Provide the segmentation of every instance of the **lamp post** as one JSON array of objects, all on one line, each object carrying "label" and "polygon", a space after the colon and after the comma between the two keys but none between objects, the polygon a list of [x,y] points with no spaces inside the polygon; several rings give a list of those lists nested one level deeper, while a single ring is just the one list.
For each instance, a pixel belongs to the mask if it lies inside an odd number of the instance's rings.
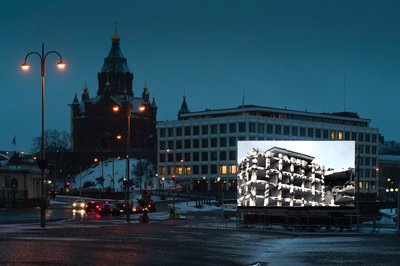
[{"label": "lamp post", "polygon": [[[127,126],[126,147],[126,174],[127,184],[125,194],[125,199],[126,203],[125,206],[126,218],[126,222],[129,223],[130,221],[130,204],[129,200],[130,188],[130,166],[129,159],[131,134],[131,122],[132,104],[130,98],[127,98]],[[140,113],[141,112],[145,111],[145,106],[140,104],[139,109]],[[119,106],[115,106],[112,108],[114,112],[119,112],[120,109]],[[122,137],[121,135],[117,135],[116,137],[119,141]]]},{"label": "lamp post", "polygon": [[45,226],[45,204],[44,181],[44,171],[47,167],[47,163],[45,159],[45,148],[44,125],[44,107],[45,101],[44,97],[45,93],[45,85],[46,63],[46,59],[49,54],[54,54],[58,55],[59,59],[57,66],[61,70],[65,68],[66,64],[63,62],[61,54],[58,52],[53,50],[46,53],[44,51],[44,44],[42,43],[41,53],[35,52],[29,52],[25,57],[24,62],[21,66],[22,70],[27,71],[29,70],[30,66],[27,62],[28,57],[33,54],[39,56],[41,64],[41,124],[41,158],[38,162],[38,165],[41,170],[41,187],[40,220],[40,226],[44,228]]}]

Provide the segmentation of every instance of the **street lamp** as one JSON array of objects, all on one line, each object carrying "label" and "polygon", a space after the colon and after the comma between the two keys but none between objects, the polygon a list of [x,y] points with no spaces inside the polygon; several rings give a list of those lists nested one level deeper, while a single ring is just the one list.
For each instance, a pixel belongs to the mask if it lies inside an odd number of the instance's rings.
[{"label": "street lamp", "polygon": [[[129,201],[130,187],[130,170],[129,159],[131,134],[131,120],[132,104],[129,98],[128,97],[127,104],[127,127],[126,148],[126,177],[127,181],[126,192],[126,200],[125,208],[126,214],[126,222],[129,223],[130,221],[130,205]],[[113,112],[119,112],[120,108],[117,105],[112,107]],[[140,113],[141,112],[145,111],[145,106],[140,104],[139,109]],[[123,136],[119,135],[116,137],[119,141],[122,137]]]},{"label": "street lamp", "polygon": [[45,85],[46,63],[46,59],[49,54],[54,54],[58,55],[59,59],[57,63],[57,67],[62,70],[66,67],[66,64],[63,62],[61,54],[58,52],[53,50],[46,53],[44,51],[44,44],[42,43],[41,53],[35,52],[29,52],[25,57],[24,62],[21,66],[22,70],[27,71],[29,70],[30,66],[27,62],[28,57],[33,54],[39,56],[41,64],[41,98],[42,102],[41,109],[41,152],[41,158],[38,162],[38,165],[41,170],[41,199],[40,210],[41,208],[40,215],[40,226],[45,228],[45,204],[44,181],[44,171],[47,167],[47,163],[45,159],[45,149],[44,126],[44,105]]}]

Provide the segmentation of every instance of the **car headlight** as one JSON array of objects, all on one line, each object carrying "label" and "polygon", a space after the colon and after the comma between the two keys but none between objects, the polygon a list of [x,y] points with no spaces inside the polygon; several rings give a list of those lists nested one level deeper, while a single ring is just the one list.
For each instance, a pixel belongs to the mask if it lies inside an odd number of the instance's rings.
[{"label": "car headlight", "polygon": [[76,203],[73,203],[72,206],[75,207],[76,207]]}]

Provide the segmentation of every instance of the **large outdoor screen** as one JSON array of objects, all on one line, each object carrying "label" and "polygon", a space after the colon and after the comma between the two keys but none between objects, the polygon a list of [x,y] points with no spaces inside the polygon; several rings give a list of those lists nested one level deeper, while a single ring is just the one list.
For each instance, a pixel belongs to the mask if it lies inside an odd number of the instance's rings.
[{"label": "large outdoor screen", "polygon": [[355,141],[238,141],[238,148],[237,206],[256,207],[271,207],[275,206],[288,207],[354,207],[355,191]]}]

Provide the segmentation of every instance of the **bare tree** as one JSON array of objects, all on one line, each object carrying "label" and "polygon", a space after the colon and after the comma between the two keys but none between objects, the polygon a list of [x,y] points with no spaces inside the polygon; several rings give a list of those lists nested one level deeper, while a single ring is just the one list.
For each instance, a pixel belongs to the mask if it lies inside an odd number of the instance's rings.
[{"label": "bare tree", "polygon": [[[45,148],[46,152],[64,151],[69,150],[70,146],[70,135],[64,131],[59,131],[55,129],[48,129],[50,130],[46,130],[44,135],[45,141]],[[41,150],[41,136],[33,138],[32,147],[31,149],[32,153],[39,153]]]}]

